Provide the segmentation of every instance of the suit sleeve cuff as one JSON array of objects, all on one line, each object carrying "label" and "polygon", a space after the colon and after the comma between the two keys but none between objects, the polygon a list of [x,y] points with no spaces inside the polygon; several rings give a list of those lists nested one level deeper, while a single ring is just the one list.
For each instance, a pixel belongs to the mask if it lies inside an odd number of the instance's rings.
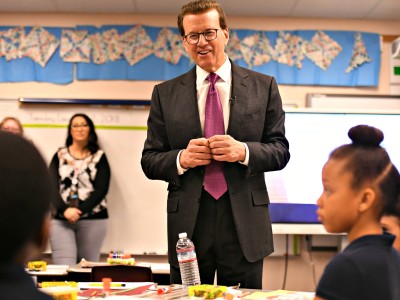
[{"label": "suit sleeve cuff", "polygon": [[178,175],[181,175],[185,173],[188,169],[183,168],[180,164],[179,162],[180,160],[180,158],[181,152],[184,150],[180,150],[177,156],[176,162]]},{"label": "suit sleeve cuff", "polygon": [[247,166],[248,166],[249,160],[249,149],[246,143],[243,143],[243,145],[244,145],[246,149],[246,153],[245,160],[243,162],[239,161],[238,161],[239,163],[244,165]]}]

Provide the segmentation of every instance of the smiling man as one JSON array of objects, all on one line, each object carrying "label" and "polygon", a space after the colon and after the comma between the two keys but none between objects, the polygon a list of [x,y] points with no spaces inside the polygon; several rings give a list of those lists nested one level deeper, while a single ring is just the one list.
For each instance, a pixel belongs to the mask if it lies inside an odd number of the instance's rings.
[{"label": "smiling man", "polygon": [[148,130],[141,161],[143,170],[148,178],[167,181],[169,192],[167,202],[168,224],[168,248],[172,284],[181,281],[175,246],[180,232],[186,232],[195,244],[199,264],[201,283],[212,284],[217,270],[217,284],[222,285],[238,285],[247,288],[262,288],[263,258],[273,252],[273,243],[269,212],[269,200],[263,172],[279,170],[285,167],[289,160],[289,146],[284,129],[285,115],[275,78],[239,67],[229,59],[225,52],[229,34],[225,13],[218,2],[210,0],[191,1],[182,7],[178,17],[178,26],[184,46],[196,66],[187,73],[154,87],[148,121]]}]

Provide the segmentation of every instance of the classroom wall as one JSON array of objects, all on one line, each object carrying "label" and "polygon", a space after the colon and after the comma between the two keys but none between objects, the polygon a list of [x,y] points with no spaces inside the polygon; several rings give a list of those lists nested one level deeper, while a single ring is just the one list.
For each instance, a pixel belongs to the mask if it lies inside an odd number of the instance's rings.
[{"label": "classroom wall", "polygon": [[[0,98],[30,97],[81,98],[91,99],[95,98],[132,99],[150,99],[153,86],[158,82],[152,81],[76,81],[68,85],[60,85],[30,82],[26,83],[0,83]],[[367,21],[357,20],[281,18],[262,18],[228,17],[229,26],[234,29],[284,30],[304,30],[308,29],[333,30],[355,30],[378,33],[384,35],[400,35],[400,21]],[[0,25],[8,26],[30,26],[35,25],[59,27],[64,26],[89,25],[116,25],[139,24],[155,26],[176,26],[176,16],[170,15],[113,15],[63,14],[0,14]],[[390,43],[383,43],[382,50],[382,64],[378,87],[364,87],[360,88],[348,87],[323,87],[280,85],[280,90],[284,104],[294,104],[300,107],[305,107],[306,93],[320,93],[327,94],[331,93],[350,94],[390,94],[389,70],[390,60],[389,62]]]},{"label": "classroom wall", "polygon": [[[150,99],[153,86],[158,82],[150,81],[77,81],[67,85],[60,85],[30,82],[26,83],[0,83],[0,98],[7,98],[11,99],[21,97],[81,98],[96,99]],[[400,35],[400,21],[376,21],[320,19],[250,18],[228,16],[229,26],[234,29],[285,30],[317,30],[345,30],[373,32],[385,35]],[[170,15],[98,15],[76,14],[0,14],[0,26],[30,26],[34,25],[59,27],[64,26],[87,25],[120,25],[139,24],[155,26],[176,26],[176,16]],[[378,88],[356,88],[300,86],[281,85],[280,90],[284,104],[295,104],[301,107],[305,106],[306,93],[373,94],[382,95],[390,93],[389,72],[389,63],[390,43],[384,43],[382,47],[382,64]],[[304,243],[301,243],[301,251],[299,256],[290,256],[285,289],[312,291],[315,289],[309,253],[305,249]],[[273,256],[265,259],[264,267],[263,288],[268,289],[282,289],[285,262],[283,257]],[[326,264],[336,252],[313,252],[316,280],[317,282]]]}]

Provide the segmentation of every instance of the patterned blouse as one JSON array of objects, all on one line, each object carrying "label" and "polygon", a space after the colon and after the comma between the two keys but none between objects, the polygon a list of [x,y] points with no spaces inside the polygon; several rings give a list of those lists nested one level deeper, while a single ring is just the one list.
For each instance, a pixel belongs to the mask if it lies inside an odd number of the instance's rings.
[{"label": "patterned blouse", "polygon": [[54,214],[54,218],[59,219],[66,219],[63,215],[64,211],[70,206],[70,194],[77,194],[79,201],[78,207],[82,212],[81,219],[99,219],[108,218],[106,195],[108,191],[110,179],[110,168],[105,153],[99,149],[98,151],[83,159],[76,159],[70,154],[67,147],[64,147],[59,149],[53,158],[50,164],[50,170],[57,180],[57,188],[59,191],[59,196],[53,200]]}]

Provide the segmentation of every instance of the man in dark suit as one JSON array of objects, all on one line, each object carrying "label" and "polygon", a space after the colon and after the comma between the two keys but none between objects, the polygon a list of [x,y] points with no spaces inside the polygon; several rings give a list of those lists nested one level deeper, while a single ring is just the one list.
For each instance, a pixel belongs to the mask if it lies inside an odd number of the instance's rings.
[{"label": "man in dark suit", "polygon": [[[171,283],[180,283],[180,276],[175,247],[180,232],[186,232],[195,244],[199,265],[202,284],[212,284],[217,270],[217,284],[222,285],[232,285],[240,283],[242,288],[262,288],[263,258],[273,252],[273,243],[269,212],[269,200],[263,172],[279,170],[285,167],[289,159],[289,147],[284,128],[285,115],[278,89],[274,78],[242,68],[230,61],[224,51],[229,35],[225,14],[221,6],[213,0],[200,0],[191,2],[183,6],[178,17],[178,25],[185,48],[196,65],[190,72],[155,86],[152,96],[151,108],[148,120],[148,131],[141,159],[142,168],[148,178],[167,181],[169,194],[167,205],[169,262],[171,266]],[[203,132],[211,121],[207,114],[207,105],[210,89],[216,89],[223,114],[223,133],[209,136]],[[207,167],[213,164],[221,164],[223,181],[217,180],[222,191],[222,196],[210,191],[206,185]],[[217,74],[218,80],[212,88],[212,80],[208,77],[211,72]]]}]

